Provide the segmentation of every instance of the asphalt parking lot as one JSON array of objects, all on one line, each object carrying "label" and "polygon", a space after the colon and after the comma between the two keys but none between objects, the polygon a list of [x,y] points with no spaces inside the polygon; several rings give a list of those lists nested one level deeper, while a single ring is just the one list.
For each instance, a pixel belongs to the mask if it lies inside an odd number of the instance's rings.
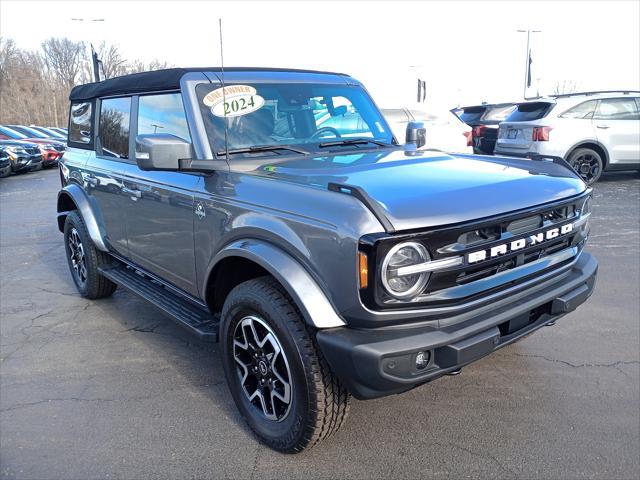
[{"label": "asphalt parking lot", "polygon": [[140,300],[119,289],[111,299],[91,302],[79,297],[72,283],[55,219],[55,200],[59,184],[57,171],[47,170],[0,180],[0,477],[5,478],[48,479],[139,478],[362,478],[366,477],[595,478],[637,478],[640,474],[640,290],[640,179],[637,173],[607,174],[595,189],[595,214],[589,248],[601,261],[596,293],[585,306],[551,326],[464,369],[460,376],[442,378],[403,395],[365,402],[354,401],[347,425],[323,445],[297,456],[280,455],[260,445],[243,423],[228,392],[217,350],[197,342]]}]

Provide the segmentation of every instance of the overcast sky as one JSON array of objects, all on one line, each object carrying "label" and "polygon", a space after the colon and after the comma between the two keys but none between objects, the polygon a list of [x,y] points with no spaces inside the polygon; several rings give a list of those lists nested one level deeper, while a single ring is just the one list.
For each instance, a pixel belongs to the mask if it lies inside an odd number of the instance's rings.
[{"label": "overcast sky", "polygon": [[[540,2],[436,2],[364,2],[292,2],[87,1],[77,2],[0,0],[0,35],[14,39],[21,48],[38,48],[42,40],[50,36],[67,36],[75,40],[115,43],[127,57],[148,60],[158,58],[179,66],[219,66],[218,18],[223,17],[225,66],[262,66],[322,69],[349,73],[365,83],[379,104],[390,107],[413,100],[413,82],[407,83],[417,69],[427,82],[428,100],[435,105],[450,107],[484,101],[516,100],[522,97],[526,34],[516,33],[518,29],[542,30],[532,35],[533,79],[537,84],[528,93],[550,93],[556,81],[575,81],[580,89],[640,89],[640,1]],[[73,22],[72,17],[88,19],[103,18],[104,22]]]}]

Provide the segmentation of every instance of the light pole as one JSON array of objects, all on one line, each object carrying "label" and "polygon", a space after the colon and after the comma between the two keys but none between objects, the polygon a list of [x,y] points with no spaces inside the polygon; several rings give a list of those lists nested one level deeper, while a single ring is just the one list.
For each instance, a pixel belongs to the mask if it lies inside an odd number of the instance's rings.
[{"label": "light pole", "polygon": [[157,131],[158,128],[162,129],[165,128],[161,125],[155,124],[151,124],[152,127],[154,127],[154,134],[158,132]]},{"label": "light pole", "polygon": [[526,99],[526,92],[528,84],[528,78],[530,66],[529,59],[530,61],[530,37],[531,33],[540,33],[540,30],[532,30],[526,29],[528,30],[517,30],[517,32],[522,33],[527,33],[527,41],[525,55],[525,68],[523,88],[523,98]]},{"label": "light pole", "polygon": [[[99,67],[99,63],[97,55],[94,50],[91,42],[89,42],[91,53],[92,64],[94,76],[94,81],[100,81]],[[77,22],[85,24],[88,24],[88,22],[95,23],[99,22],[101,23],[106,20],[103,18],[99,18],[87,19],[74,17],[70,19],[73,22]]]}]

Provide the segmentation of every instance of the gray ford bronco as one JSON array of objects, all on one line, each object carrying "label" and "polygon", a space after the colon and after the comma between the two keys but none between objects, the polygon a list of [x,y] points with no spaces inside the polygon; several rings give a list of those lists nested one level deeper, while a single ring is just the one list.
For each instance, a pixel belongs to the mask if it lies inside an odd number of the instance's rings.
[{"label": "gray ford bronco", "polygon": [[421,149],[426,134],[419,124],[408,124],[406,144],[400,145],[363,85],[348,75],[322,72],[250,68],[173,69],[136,74],[75,87],[70,94],[69,146],[59,167],[62,186],[57,202],[58,221],[73,279],[80,293],[91,300],[110,296],[119,286],[135,293],[205,341],[218,341],[229,388],[243,417],[262,442],[279,451],[297,452],[314,445],[338,430],[347,417],[350,395],[363,400],[400,393],[460,369],[574,310],[593,293],[598,262],[584,250],[589,228],[591,190],[562,162],[451,154]]}]

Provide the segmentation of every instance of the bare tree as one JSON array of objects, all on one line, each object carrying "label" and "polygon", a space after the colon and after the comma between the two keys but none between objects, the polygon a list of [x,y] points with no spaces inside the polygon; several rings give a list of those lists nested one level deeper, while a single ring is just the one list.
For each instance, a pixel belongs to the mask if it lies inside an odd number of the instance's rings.
[{"label": "bare tree", "polygon": [[74,42],[66,38],[52,38],[45,40],[42,44],[42,48],[44,55],[44,61],[46,66],[50,73],[56,77],[62,84],[70,90],[77,82],[82,70],[83,63],[85,60],[85,45],[81,42]]},{"label": "bare tree", "polygon": [[553,89],[553,94],[558,95],[574,93],[577,91],[577,82],[570,80],[563,80],[561,81],[557,81]]},{"label": "bare tree", "polygon": [[[70,91],[75,85],[93,81],[91,58],[86,53],[86,46],[81,42],[74,42],[66,38],[50,38],[42,43],[42,50],[34,51],[20,49],[13,40],[0,37],[0,124],[36,124],[46,126],[66,126],[68,122],[69,98]],[[103,61],[104,72],[108,78],[130,73],[168,68],[168,64],[159,60],[147,62],[140,60],[128,61],[121,53],[117,46],[103,43],[98,46],[98,56]]]}]

